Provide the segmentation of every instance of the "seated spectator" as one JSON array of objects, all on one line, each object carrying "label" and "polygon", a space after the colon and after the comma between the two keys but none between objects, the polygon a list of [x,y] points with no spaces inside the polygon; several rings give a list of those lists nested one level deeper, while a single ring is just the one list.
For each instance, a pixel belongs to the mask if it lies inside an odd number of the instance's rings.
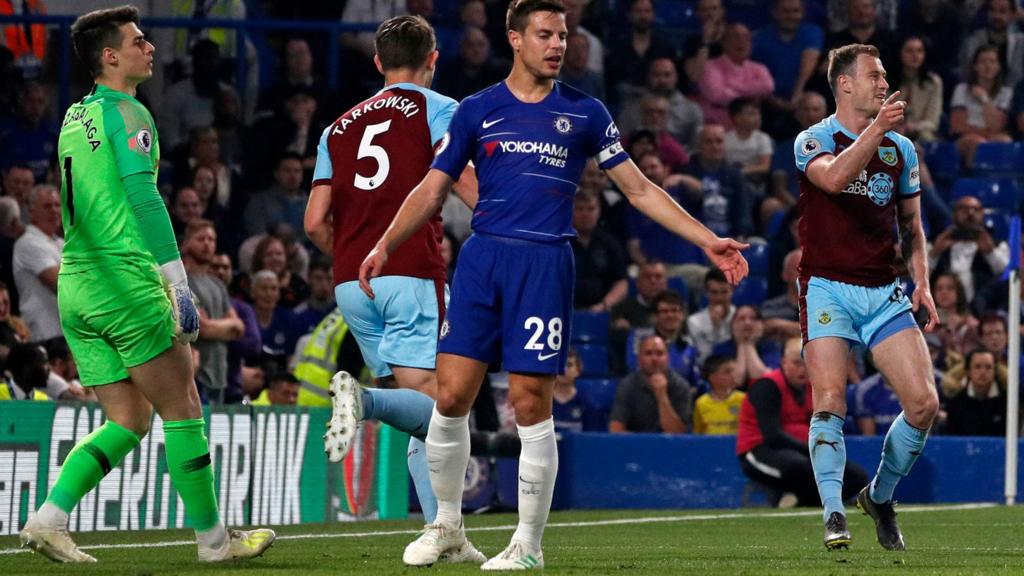
[{"label": "seated spectator", "polygon": [[300,381],[290,372],[282,371],[276,373],[271,377],[266,389],[262,391],[258,397],[250,403],[254,406],[297,406],[300,387]]},{"label": "seated spectator", "polygon": [[244,335],[245,325],[235,312],[226,287],[218,277],[209,270],[216,252],[216,232],[211,221],[196,219],[189,224],[184,233],[181,243],[181,256],[188,273],[189,286],[197,300],[197,307],[200,317],[199,335],[193,346],[199,353],[202,360],[195,379],[201,395],[208,401],[222,403],[226,400],[228,384],[228,351],[230,343],[241,339]]},{"label": "seated spectator", "polygon": [[[771,168],[771,195],[788,207],[794,206],[799,195],[799,189],[794,149],[795,137],[791,137],[779,141],[775,147]],[[812,91],[803,92],[797,101],[793,114],[796,124],[800,130],[804,130],[816,124],[825,118],[828,110],[826,100],[820,93]]]},{"label": "seated spectator", "polygon": [[771,138],[761,130],[761,108],[759,102],[746,98],[737,98],[730,103],[728,109],[733,128],[726,132],[725,137],[726,158],[729,163],[739,165],[741,173],[750,185],[750,190],[757,191],[758,196],[764,196],[765,184],[770,170],[774,144]]},{"label": "seated spectator", "polygon": [[715,345],[712,349],[712,355],[731,357],[736,360],[733,372],[736,387],[742,389],[768,371],[779,367],[781,360],[781,349],[776,342],[764,338],[764,322],[757,307],[749,305],[737,306],[731,320],[731,339]]},{"label": "seated spectator", "polygon": [[636,295],[627,297],[611,309],[611,319],[613,328],[619,330],[625,330],[651,326],[654,313],[654,300],[656,296],[667,289],[667,274],[665,265],[661,262],[656,260],[649,260],[639,265],[636,283]]},{"label": "seated spectator", "polygon": [[731,302],[734,289],[727,280],[724,273],[715,267],[707,272],[704,283],[708,303],[707,307],[690,316],[687,322],[687,332],[699,352],[699,358],[701,362],[710,354],[714,345],[731,340],[730,328],[736,308]]},{"label": "seated spectator", "polygon": [[721,0],[698,0],[694,9],[694,13],[699,23],[699,29],[690,34],[684,41],[682,51],[688,83],[695,85],[700,82],[704,75],[706,63],[721,56],[724,50],[723,46],[729,25],[727,20],[726,11]]},{"label": "seated spectator", "polygon": [[1005,74],[1007,84],[1011,86],[1024,78],[1024,34],[1014,25],[1015,17],[1015,0],[986,0],[986,15],[987,19],[985,28],[974,31],[960,45],[960,70],[963,77],[969,76],[976,61],[977,50],[988,45],[994,48],[1001,68]]},{"label": "seated spectator", "polygon": [[214,103],[219,91],[235,91],[232,86],[221,81],[221,57],[219,45],[208,39],[201,39],[191,46],[192,75],[175,83],[168,88],[158,113],[160,132],[161,148],[170,153],[180,145],[184,144],[186,135],[194,128],[212,126],[214,119]]},{"label": "seated spectator", "polygon": [[669,39],[659,30],[655,28],[655,13],[653,0],[631,0],[627,11],[628,27],[618,27],[609,42],[605,74],[609,84],[609,95],[613,101],[617,101],[626,93],[643,85],[651,63],[658,58],[674,58],[675,51]]},{"label": "seated spectator", "polygon": [[[262,346],[260,329],[255,311],[252,306],[238,295],[229,292],[232,307],[244,326],[242,337],[228,344],[227,377],[227,387],[225,391],[225,403],[238,403],[251,389],[262,389],[264,384],[262,369],[258,364]],[[216,277],[226,286],[232,286],[233,274],[231,257],[224,253],[216,253],[208,268],[210,274]]]},{"label": "seated spectator", "polygon": [[316,125],[325,125],[336,116],[333,109],[336,97],[325,83],[314,75],[314,62],[312,52],[307,41],[302,38],[290,38],[284,44],[281,62],[281,73],[277,81],[261,93],[257,107],[256,120],[271,116],[281,116],[286,114],[285,104],[292,94],[299,91],[309,94],[316,101],[317,120]]},{"label": "seated spectator", "polygon": [[686,434],[690,427],[692,400],[692,389],[682,378],[668,367],[668,352],[664,341],[658,335],[651,335],[639,342],[640,368],[622,380],[618,386],[610,418],[609,431],[615,433],[629,432]]},{"label": "seated spectator", "polygon": [[[685,146],[667,130],[668,117],[670,112],[670,104],[668,98],[660,94],[652,93],[646,93],[640,99],[640,117],[638,128],[650,132],[654,136],[656,153],[668,167],[670,172],[678,170],[690,162],[690,156]],[[626,145],[630,145],[631,141],[626,140]]]},{"label": "seated spectator", "polygon": [[781,341],[801,335],[799,312],[799,294],[797,283],[799,276],[799,266],[802,252],[799,248],[788,253],[783,262],[783,268],[780,276],[786,287],[786,292],[778,296],[765,300],[762,304],[760,309],[763,317],[766,337]]},{"label": "seated spectator", "polygon": [[46,394],[52,400],[96,401],[97,399],[92,389],[83,387],[80,381],[77,364],[64,337],[55,337],[43,343],[51,368],[47,381]]},{"label": "seated spectator", "polygon": [[702,372],[711,389],[697,398],[693,412],[693,434],[728,435],[737,434],[740,408],[745,397],[745,393],[735,389],[735,361],[728,356],[712,355],[704,362]]},{"label": "seated spectator", "polygon": [[589,193],[595,195],[598,199],[601,206],[598,227],[612,235],[620,242],[627,237],[626,228],[630,205],[621,192],[613,185],[605,172],[599,168],[596,162],[592,159],[586,163],[580,179],[578,193]]},{"label": "seated spectator", "polygon": [[640,346],[651,334],[659,336],[667,347],[669,358],[668,366],[673,371],[684,378],[688,384],[696,385],[699,381],[699,367],[697,363],[698,350],[692,344],[685,334],[686,316],[686,306],[679,294],[672,290],[665,290],[655,297],[652,304],[655,311],[653,326],[649,328],[638,328],[630,332],[626,342],[626,365],[629,371],[637,370],[641,353]]},{"label": "seated spectator", "polygon": [[287,370],[289,356],[296,347],[288,326],[291,314],[289,310],[280,304],[281,296],[281,288],[277,275],[269,270],[261,270],[252,275],[252,301],[261,333],[262,350],[261,355],[261,364],[265,373]]},{"label": "seated spectator", "polygon": [[24,400],[45,401],[50,400],[45,392],[48,377],[50,370],[49,362],[44,348],[38,344],[19,343],[12,347],[7,359],[7,368],[3,378],[0,382],[0,401],[7,400]]},{"label": "seated spectator", "polygon": [[281,240],[284,244],[289,268],[293,273],[303,277],[307,277],[311,259],[309,251],[296,239],[295,230],[289,225],[282,222],[273,227],[269,234],[262,234],[248,238],[240,246],[238,252],[238,270],[246,274],[253,271],[255,250],[267,236],[273,236]]},{"label": "seated spectator", "polygon": [[459,101],[500,81],[507,75],[511,65],[505,60],[494,56],[487,35],[478,28],[468,28],[463,34],[459,46],[458,57],[438,73],[437,85],[440,92]]},{"label": "seated spectator", "polygon": [[911,36],[904,39],[900,53],[900,65],[892,70],[889,83],[901,92],[901,99],[907,103],[905,111],[905,127],[902,133],[913,140],[927,142],[937,140],[939,124],[943,110],[943,100],[944,92],[942,78],[932,71],[924,39],[919,36]]},{"label": "seated spectator", "polygon": [[943,345],[946,351],[962,355],[977,346],[977,335],[978,321],[969,310],[967,305],[968,301],[962,284],[957,276],[948,272],[939,272],[932,281],[932,292],[940,322],[937,330],[943,341]]},{"label": "seated spectator", "polygon": [[569,33],[566,42],[565,60],[559,76],[559,80],[583,92],[600,100],[605,101],[605,81],[604,76],[588,67],[589,61],[590,47],[588,37],[579,33]]},{"label": "seated spectator", "polygon": [[244,218],[246,235],[250,236],[267,233],[278,223],[286,223],[296,230],[304,230],[303,222],[308,193],[303,187],[303,167],[301,157],[293,153],[286,153],[279,158],[274,173],[275,183],[270,188],[253,196],[245,209]]},{"label": "seated spectator", "polygon": [[574,197],[573,226],[577,233],[577,237],[571,239],[570,243],[575,257],[576,285],[574,303],[575,309],[586,309],[596,312],[606,312],[625,298],[628,290],[625,252],[618,240],[597,226],[600,215],[600,202],[595,195],[588,193],[579,193]]},{"label": "seated spectator", "polygon": [[23,224],[28,224],[29,220],[29,208],[28,204],[29,196],[36,183],[36,180],[30,166],[15,164],[4,169],[3,186],[3,192],[5,196],[13,198],[17,200],[20,210],[21,219]]},{"label": "seated spectator", "polygon": [[979,200],[972,196],[965,196],[958,199],[954,204],[952,224],[936,236],[929,251],[929,266],[934,274],[949,272],[957,276],[962,284],[966,302],[973,300],[975,293],[983,288],[997,275],[1002,273],[1009,261],[1009,247],[1005,241],[996,242],[984,224],[984,208]]},{"label": "seated spectator", "polygon": [[[955,395],[949,396],[945,402],[945,410],[947,414],[946,428],[947,434],[962,436],[1003,436],[1006,432],[1006,396],[996,382],[995,359],[991,352],[979,349],[971,352],[966,357],[967,373]],[[948,395],[950,390],[944,390]]]},{"label": "seated spectator", "polygon": [[861,435],[870,436],[887,434],[889,428],[903,410],[897,395],[880,371],[862,380],[854,386],[854,402],[849,408],[856,420],[857,429]]},{"label": "seated spectator", "polygon": [[292,329],[296,337],[309,333],[337,306],[335,301],[332,263],[330,259],[322,257],[311,262],[308,276],[309,296],[293,308]]},{"label": "seated spectator", "polygon": [[201,219],[206,207],[196,190],[191,187],[183,187],[171,195],[169,215],[171,219],[172,227],[176,237],[181,237],[190,223]]},{"label": "seated spectator", "polygon": [[[627,206],[627,252],[632,262],[640,264],[649,260],[658,260],[673,267],[686,265],[697,266],[704,270],[702,252],[697,246],[681,238],[632,206]],[[655,184],[661,186],[676,202],[685,207],[699,219],[699,211],[694,213],[694,204],[699,201],[698,191],[695,195],[694,188],[699,189],[702,183],[687,179],[673,178],[669,176],[667,167],[657,154],[649,152],[636,160],[641,172]],[[671,182],[685,180],[682,185],[675,185]]]},{"label": "seated spectator", "polygon": [[19,317],[12,314],[10,293],[6,284],[0,281],[0,358],[6,357],[11,347],[16,343],[29,342],[31,338],[31,334],[25,322]]},{"label": "seated spectator", "polygon": [[1008,130],[1008,115],[1013,97],[1012,85],[1006,86],[999,58],[998,49],[992,46],[982,46],[975,51],[968,80],[956,86],[950,104],[949,129],[950,135],[957,139],[957,148],[967,167],[972,167],[974,156],[980,143],[987,142],[1011,142]]},{"label": "seated spectator", "polygon": [[[586,60],[588,69],[596,74],[604,81],[604,71],[606,52],[604,45],[600,38],[589,30],[581,25],[583,12],[590,0],[564,0],[566,26],[570,40],[574,35],[579,35],[587,39],[588,55]],[[480,12],[484,13],[483,2],[476,1],[481,5]],[[486,25],[479,25],[480,28],[486,28]],[[602,86],[601,93],[606,92]],[[472,4],[475,2],[468,2],[464,4]],[[604,100],[603,96],[598,98]],[[596,97],[596,94],[590,94]]]},{"label": "seated spectator", "polygon": [[756,101],[769,97],[773,93],[775,86],[774,81],[767,67],[760,63],[750,60],[752,46],[750,30],[743,24],[738,23],[727,26],[723,41],[724,54],[707,62],[700,84],[700,91],[703,98],[702,106],[705,122],[731,126],[731,115],[728,109],[730,104],[737,98],[747,98]]},{"label": "seated spectator", "polygon": [[[819,506],[820,502],[808,445],[809,423],[814,412],[811,387],[802,354],[802,341],[794,337],[786,342],[780,369],[768,373],[750,386],[740,410],[736,449],[741,469],[748,478],[784,493],[794,493],[800,506]],[[867,484],[867,476],[863,469],[848,458],[843,477],[843,501],[849,501]]]},{"label": "seated spectator", "polygon": [[313,94],[305,90],[294,90],[284,102],[284,114],[272,117],[253,127],[251,132],[262,136],[253,140],[252,144],[246,153],[249,166],[253,166],[257,174],[261,172],[258,168],[278,165],[283,157],[294,155],[298,157],[304,171],[302,181],[311,182],[315,165],[318,145],[322,132],[322,125],[316,122],[318,104]]},{"label": "seated spectator", "polygon": [[575,383],[583,368],[582,363],[575,349],[570,348],[564,373],[556,376],[553,391],[552,415],[556,432],[581,432],[583,428],[583,418],[586,410],[586,406],[582,398],[578,395]]},{"label": "seated spectator", "polygon": [[[238,182],[238,174],[221,160],[220,133],[212,126],[194,128],[189,132],[187,149],[176,155],[175,166],[175,187],[194,186],[194,172],[202,166],[212,172],[214,179],[211,192],[207,197],[207,213],[211,210],[219,211],[225,214],[241,214],[249,195]],[[243,222],[242,218],[221,218],[218,228],[219,238],[223,244],[232,248],[240,244]]]},{"label": "seated spectator", "polygon": [[0,282],[4,283],[11,292],[10,295],[11,312],[17,314],[19,310],[18,306],[19,300],[13,273],[13,256],[14,246],[17,240],[25,232],[25,227],[21,220],[21,211],[17,200],[8,196],[0,196]]},{"label": "seated spectator", "polygon": [[60,235],[61,227],[61,199],[57,189],[49,185],[38,185],[33,188],[29,200],[31,223],[24,234],[15,242],[13,256],[13,271],[20,298],[20,312],[27,324],[33,343],[64,335],[58,314],[57,297],[57,283],[64,240]]},{"label": "seated spectator", "polygon": [[48,91],[46,87],[36,82],[29,82],[22,85],[19,94],[14,116],[6,122],[0,123],[0,168],[7,168],[13,165],[27,166],[31,169],[36,182],[45,182],[53,159],[56,153],[59,128],[48,116]]},{"label": "seated spectator", "polygon": [[254,253],[252,270],[254,274],[264,270],[270,271],[278,277],[279,281],[278,291],[281,306],[290,310],[309,296],[309,285],[296,273],[291,269],[285,243],[279,238],[272,235],[266,235],[257,245]]},{"label": "seated spectator", "polygon": [[200,165],[192,169],[189,186],[196,191],[199,198],[203,218],[212,221],[219,227],[225,219],[226,212],[220,204],[218,198],[218,185],[217,176],[212,167]]},{"label": "seated spectator", "polygon": [[849,44],[866,44],[874,46],[879,50],[880,58],[884,68],[889,71],[896,69],[898,60],[898,40],[894,32],[884,27],[879,25],[876,0],[847,0],[847,26],[827,35],[824,53]]},{"label": "seated spectator", "polygon": [[[696,143],[697,131],[706,119],[699,105],[685,97],[677,88],[678,74],[674,61],[670,58],[664,57],[652,60],[647,73],[647,82],[643,89],[634,91],[623,102],[616,124],[624,134],[631,134],[642,127],[659,134],[663,130],[687,150],[692,150]],[[651,96],[658,96],[665,99],[663,107],[661,100],[647,98]],[[665,146],[659,142],[659,148]]]},{"label": "seated spectator", "polygon": [[961,47],[964,28],[957,8],[950,2],[930,0],[905,0],[902,4],[898,19],[900,32],[906,38],[917,36],[927,40],[929,60],[933,69],[941,75],[945,83],[949,84],[951,79],[959,77],[958,51]]},{"label": "seated spectator", "polygon": [[725,133],[723,126],[708,123],[700,129],[698,140],[698,153],[693,156],[689,165],[683,170],[683,174],[693,178],[682,182],[693,193],[695,185],[699,183],[700,209],[692,213],[717,235],[725,237],[745,237],[753,232],[752,212],[749,192],[740,171],[735,167],[729,164],[726,158]]},{"label": "seated spectator", "polygon": [[824,31],[819,27],[804,20],[803,0],[775,0],[772,11],[773,24],[757,32],[753,41],[752,59],[765,65],[769,70],[775,82],[775,90],[767,102],[766,114],[769,121],[764,130],[777,139],[788,138],[797,131],[790,115],[816,68],[824,45]]},{"label": "seated spectator", "polygon": [[[1004,390],[1009,381],[1008,366],[1008,338],[1006,322],[1004,316],[989,313],[983,316],[978,321],[978,341],[980,345],[977,349],[991,352],[995,360],[995,380]],[[949,360],[946,364],[945,373],[938,379],[950,397],[962,388],[962,382],[967,370],[966,363],[962,354],[949,354]]]}]

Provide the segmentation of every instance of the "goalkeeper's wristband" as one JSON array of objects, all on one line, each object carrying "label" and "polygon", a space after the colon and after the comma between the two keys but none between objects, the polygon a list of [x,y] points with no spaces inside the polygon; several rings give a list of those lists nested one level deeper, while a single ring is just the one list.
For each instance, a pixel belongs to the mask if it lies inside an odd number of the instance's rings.
[{"label": "goalkeeper's wristband", "polygon": [[179,257],[178,259],[168,262],[160,266],[161,273],[171,286],[180,286],[188,284],[187,274],[182,261]]}]

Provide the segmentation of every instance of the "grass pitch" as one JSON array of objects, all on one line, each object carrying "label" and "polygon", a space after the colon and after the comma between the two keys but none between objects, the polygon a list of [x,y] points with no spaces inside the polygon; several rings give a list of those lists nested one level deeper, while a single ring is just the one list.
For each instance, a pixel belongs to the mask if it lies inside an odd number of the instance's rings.
[{"label": "grass pitch", "polygon": [[[851,550],[830,552],[823,548],[820,510],[662,511],[578,511],[553,513],[543,541],[547,574],[599,575],[738,574],[869,574],[1024,574],[1024,507],[906,507],[898,509],[908,548],[906,553],[885,552],[876,543],[872,521],[854,509],[848,510],[854,541]],[[284,527],[278,530],[279,539],[264,557],[246,563],[197,565],[191,531],[107,532],[78,534],[75,539],[100,562],[88,565],[56,565],[35,554],[15,553],[17,537],[0,537],[0,575],[9,576],[28,574],[65,574],[130,576],[239,575],[246,574],[274,576],[360,574],[480,574],[476,567],[441,565],[423,569],[405,568],[401,562],[402,550],[419,529],[415,521],[375,521],[354,523]],[[505,514],[467,517],[468,536],[489,557],[504,548],[514,528],[515,516]]]}]

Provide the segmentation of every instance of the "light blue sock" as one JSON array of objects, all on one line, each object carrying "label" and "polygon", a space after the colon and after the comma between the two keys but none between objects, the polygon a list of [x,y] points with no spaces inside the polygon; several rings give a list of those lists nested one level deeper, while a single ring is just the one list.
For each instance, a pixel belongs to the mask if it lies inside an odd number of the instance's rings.
[{"label": "light blue sock", "polygon": [[894,490],[900,479],[907,475],[923,450],[929,431],[916,428],[908,424],[902,411],[890,427],[884,441],[881,461],[875,477],[871,484],[870,497],[875,503],[883,503],[892,499]]},{"label": "light blue sock", "polygon": [[426,455],[426,447],[424,441],[411,436],[408,446],[408,467],[425,520],[426,524],[434,523],[437,513],[437,499],[432,489]]},{"label": "light blue sock", "polygon": [[817,412],[812,416],[808,440],[811,459],[819,494],[823,504],[825,521],[834,511],[845,515],[845,509],[842,500],[843,477],[846,463],[846,451],[843,431],[844,419],[828,412]]},{"label": "light blue sock", "polygon": [[391,389],[365,388],[362,395],[363,405],[363,419],[376,419],[416,438],[422,440],[426,438],[434,404],[434,400],[421,392],[409,389]]}]

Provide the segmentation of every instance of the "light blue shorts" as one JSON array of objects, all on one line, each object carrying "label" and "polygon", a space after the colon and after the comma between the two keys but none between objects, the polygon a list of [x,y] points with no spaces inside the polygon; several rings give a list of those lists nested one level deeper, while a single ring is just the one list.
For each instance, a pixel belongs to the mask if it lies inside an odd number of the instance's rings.
[{"label": "light blue shorts", "polygon": [[374,377],[380,378],[392,375],[391,366],[435,369],[438,334],[443,321],[448,300],[448,289],[443,280],[427,279],[399,276],[385,276],[372,279],[370,283],[376,297],[372,301],[362,292],[357,281],[350,281],[337,286],[335,290],[337,303],[359,345],[363,358]]},{"label": "light blue shorts", "polygon": [[889,336],[906,329],[918,327],[911,312],[912,303],[898,282],[878,287],[867,287],[811,276],[809,280],[799,279],[799,299],[801,330],[804,343],[822,337],[840,337],[854,344],[862,343],[871,349]]}]

